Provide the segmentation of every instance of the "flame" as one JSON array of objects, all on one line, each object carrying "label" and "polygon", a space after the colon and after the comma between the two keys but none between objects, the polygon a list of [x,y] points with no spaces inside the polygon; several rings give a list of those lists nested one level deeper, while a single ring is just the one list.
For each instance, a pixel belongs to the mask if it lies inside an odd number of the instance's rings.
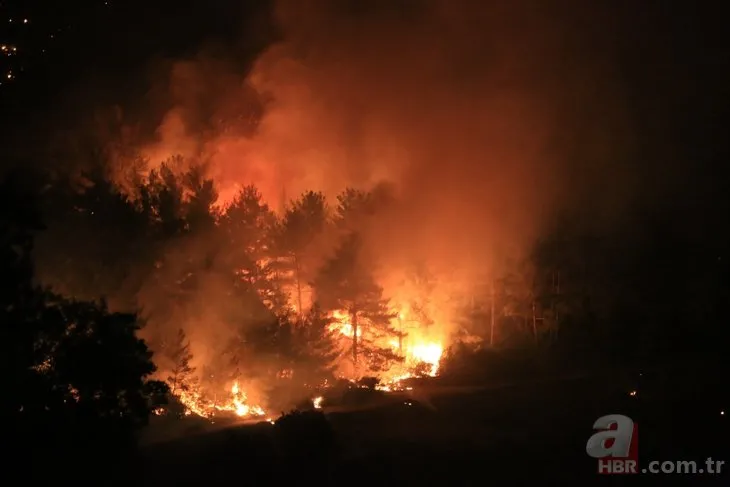
[{"label": "flame", "polygon": [[414,345],[411,351],[412,355],[416,360],[429,364],[431,367],[429,374],[431,376],[437,376],[440,361],[444,351],[443,346],[439,343],[420,343],[415,345]]},{"label": "flame", "polygon": [[[388,347],[403,358],[402,363],[395,363],[387,370],[376,374],[380,380],[379,389],[386,391],[400,390],[404,389],[402,382],[407,379],[424,375],[434,377],[438,375],[439,366],[444,350],[443,342],[432,337],[429,339],[424,325],[415,320],[409,320],[416,326],[411,326],[403,338],[375,338],[374,345],[381,347]],[[348,313],[343,310],[334,310],[331,314],[332,323],[329,328],[339,333],[343,340],[353,340],[353,327]],[[404,310],[392,310],[400,324],[408,318],[408,313]],[[357,327],[357,337],[362,339],[366,327]],[[424,366],[428,369],[423,371]],[[349,377],[353,379],[357,377]]]},{"label": "flame", "polygon": [[232,385],[227,398],[225,402],[221,404],[205,400],[199,390],[189,391],[180,391],[175,394],[184,407],[186,416],[191,415],[195,415],[204,418],[212,418],[218,412],[229,412],[234,414],[239,417],[259,417],[266,416],[266,412],[261,406],[248,404],[247,399],[247,394],[241,390],[239,384],[236,380]]},{"label": "flame", "polygon": [[221,406],[216,406],[217,411],[233,411],[237,416],[242,417],[253,415],[254,416],[265,416],[266,414],[264,410],[259,406],[251,405],[246,404],[247,399],[247,395],[241,391],[238,382],[235,381],[231,389],[232,401],[228,404]]},{"label": "flame", "polygon": [[316,397],[312,400],[313,406],[316,409],[321,409],[322,407],[323,397],[321,396],[317,396],[319,397]]},{"label": "flame", "polygon": [[[333,324],[329,328],[338,332],[342,335],[346,337],[353,337],[353,325],[349,322],[350,318],[349,314],[343,310],[334,310],[332,313]],[[358,338],[362,337],[362,326],[357,331],[357,336]]]}]

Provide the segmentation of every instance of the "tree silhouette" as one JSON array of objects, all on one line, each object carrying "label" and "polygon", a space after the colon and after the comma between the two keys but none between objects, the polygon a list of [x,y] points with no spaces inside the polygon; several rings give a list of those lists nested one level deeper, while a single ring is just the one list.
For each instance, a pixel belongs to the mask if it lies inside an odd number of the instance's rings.
[{"label": "tree silhouette", "polygon": [[326,228],[328,216],[328,209],[323,193],[310,191],[305,193],[297,200],[292,202],[285,212],[278,237],[278,248],[289,264],[291,279],[294,284],[297,313],[301,315],[303,311],[303,286],[314,277],[315,270],[312,261],[312,246],[316,239]]},{"label": "tree silhouette", "polygon": [[375,342],[382,338],[402,336],[392,325],[391,321],[396,315],[388,311],[388,301],[382,297],[383,291],[361,258],[362,242],[357,234],[352,234],[346,238],[333,257],[324,266],[314,284],[318,303],[327,311],[342,310],[349,316],[352,361],[358,369],[361,355],[367,358],[367,366],[373,370],[381,369],[391,361],[399,359],[390,348],[377,346]]},{"label": "tree silhouette", "polygon": [[215,204],[218,198],[218,194],[215,188],[213,181],[205,178],[202,166],[194,166],[181,175],[184,198],[184,203],[183,208],[185,216],[186,230],[191,233],[200,234],[211,231],[216,221],[216,216]]},{"label": "tree silhouette", "polygon": [[166,352],[171,361],[172,365],[167,381],[170,387],[171,395],[179,391],[189,391],[194,385],[195,377],[194,379],[195,368],[190,365],[193,358],[190,348],[190,344],[183,329],[179,329],[176,335],[175,341],[171,345]]},{"label": "tree silhouette", "polygon": [[372,196],[370,193],[351,188],[347,188],[337,196],[338,203],[335,214],[335,223],[340,230],[351,232],[359,230],[365,218],[375,213],[375,207]]},{"label": "tree silhouette", "polygon": [[165,385],[147,378],[156,370],[145,343],[136,336],[140,326],[134,314],[109,313],[104,302],[98,303],[69,300],[35,286],[30,256],[34,233],[40,226],[37,210],[39,199],[38,185],[26,181],[7,180],[0,192],[0,258],[1,273],[0,342],[3,346],[0,363],[6,378],[5,392],[0,398],[0,410],[6,422],[6,439],[19,452],[35,454],[38,461],[56,461],[61,463],[82,452],[87,456],[104,449],[106,457],[97,459],[111,461],[133,444],[135,430],[145,424],[152,409],[164,401]]},{"label": "tree silhouette", "polygon": [[103,296],[108,298],[115,309],[133,310],[136,306],[135,297],[144,276],[152,265],[150,242],[147,238],[148,223],[146,215],[99,170],[82,175],[74,186],[58,181],[43,193],[42,201],[45,219],[49,222],[46,230],[37,237],[34,252],[39,277],[57,292],[73,296],[77,299],[96,300]]},{"label": "tree silhouette", "polygon": [[364,191],[349,187],[340,193],[337,197],[338,204],[336,208],[334,218],[336,226],[346,234],[351,232],[362,231],[364,226],[368,220],[384,210],[393,199],[392,190],[391,186],[380,184],[370,191]]},{"label": "tree silhouette", "polygon": [[281,265],[276,258],[274,241],[277,224],[276,215],[263,200],[260,192],[252,184],[243,188],[221,215],[220,222],[225,237],[225,265],[234,271],[237,277],[245,281],[258,292],[261,298],[273,311],[280,312],[286,307],[286,297],[282,287]]},{"label": "tree silhouette", "polygon": [[175,159],[162,164],[159,169],[150,172],[146,181],[139,188],[141,208],[154,225],[157,235],[164,238],[168,238],[183,233],[186,227],[184,215],[184,198],[183,183],[172,167],[182,164],[180,160]]}]

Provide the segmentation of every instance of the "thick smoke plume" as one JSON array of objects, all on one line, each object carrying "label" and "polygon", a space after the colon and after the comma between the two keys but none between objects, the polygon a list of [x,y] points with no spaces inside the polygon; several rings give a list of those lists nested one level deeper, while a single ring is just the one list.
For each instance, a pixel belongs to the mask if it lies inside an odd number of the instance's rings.
[{"label": "thick smoke plume", "polygon": [[[278,1],[275,17],[283,38],[261,53],[246,76],[238,75],[232,62],[204,54],[172,64],[168,85],[151,92],[171,107],[160,117],[154,141],[140,150],[153,165],[174,155],[205,163],[224,204],[244,185],[255,184],[275,209],[307,190],[323,191],[335,205],[335,195],[348,186],[369,190],[380,184],[393,188],[397,203],[369,229],[367,238],[382,267],[381,280],[390,296],[398,296],[402,272],[409,264],[426,262],[437,275],[445,295],[466,294],[477,278],[500,271],[500,267],[526,251],[562,210],[578,207],[600,214],[622,208],[633,188],[620,162],[628,160],[630,131],[609,40],[614,28],[606,12],[582,2],[510,2],[428,1],[368,2]],[[449,316],[435,318],[448,328]],[[210,295],[200,302],[215,302]]]},{"label": "thick smoke plume", "polygon": [[275,12],[284,39],[264,51],[245,80],[226,71],[224,63],[202,56],[173,66],[168,96],[173,104],[157,128],[157,141],[143,151],[153,163],[176,153],[206,161],[225,201],[242,185],[255,183],[274,207],[310,188],[334,195],[348,185],[366,188],[385,181],[395,184],[403,205],[385,231],[391,248],[437,253],[445,247],[461,256],[483,255],[496,246],[523,248],[562,207],[580,201],[579,190],[601,201],[600,187],[610,179],[613,193],[631,183],[615,168],[627,149],[621,98],[616,78],[610,70],[611,54],[602,40],[612,28],[605,13],[577,2],[563,2],[548,8],[539,2],[308,2],[280,1]]}]

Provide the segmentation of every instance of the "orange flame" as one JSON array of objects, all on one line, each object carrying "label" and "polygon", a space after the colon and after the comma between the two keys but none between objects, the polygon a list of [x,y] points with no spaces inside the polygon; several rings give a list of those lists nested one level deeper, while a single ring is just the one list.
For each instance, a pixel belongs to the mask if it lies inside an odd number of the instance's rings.
[{"label": "orange flame", "polygon": [[194,415],[205,418],[212,418],[216,412],[230,412],[241,418],[250,417],[258,417],[265,416],[266,412],[261,406],[248,404],[247,399],[247,395],[240,387],[236,380],[231,387],[229,397],[224,403],[218,404],[214,402],[206,401],[198,390],[190,391],[181,391],[175,395],[185,408],[185,415]]}]

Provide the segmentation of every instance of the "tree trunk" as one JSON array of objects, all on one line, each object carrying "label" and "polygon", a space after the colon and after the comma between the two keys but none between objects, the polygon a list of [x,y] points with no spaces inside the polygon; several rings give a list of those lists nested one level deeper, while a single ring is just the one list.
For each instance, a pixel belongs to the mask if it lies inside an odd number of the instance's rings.
[{"label": "tree trunk", "polygon": [[303,314],[302,305],[301,276],[301,272],[299,259],[298,255],[294,254],[295,272],[295,281],[297,293],[297,312],[300,318]]},{"label": "tree trunk", "polygon": [[358,329],[357,310],[353,308],[350,314],[351,318],[351,322],[353,337],[352,350],[353,360],[356,370],[358,366]]},{"label": "tree trunk", "polygon": [[493,347],[494,343],[495,323],[495,288],[494,281],[492,278],[491,287],[491,302],[490,325],[490,347]]},{"label": "tree trunk", "polygon": [[[557,271],[556,294],[558,305],[560,301],[561,288],[560,290],[560,271]],[[556,332],[557,334],[559,323],[559,311],[556,305],[554,313],[556,328]]]},{"label": "tree trunk", "polygon": [[398,316],[399,330],[398,343],[399,353],[402,357],[403,353],[403,323],[400,314]]},{"label": "tree trunk", "polygon": [[536,304],[534,300],[532,302],[532,322],[533,334],[535,342],[537,343],[538,339],[536,321],[537,323],[536,312]]},{"label": "tree trunk", "polygon": [[176,392],[177,382],[177,373],[174,373],[172,383],[170,390],[170,393],[174,395],[175,390]]}]

